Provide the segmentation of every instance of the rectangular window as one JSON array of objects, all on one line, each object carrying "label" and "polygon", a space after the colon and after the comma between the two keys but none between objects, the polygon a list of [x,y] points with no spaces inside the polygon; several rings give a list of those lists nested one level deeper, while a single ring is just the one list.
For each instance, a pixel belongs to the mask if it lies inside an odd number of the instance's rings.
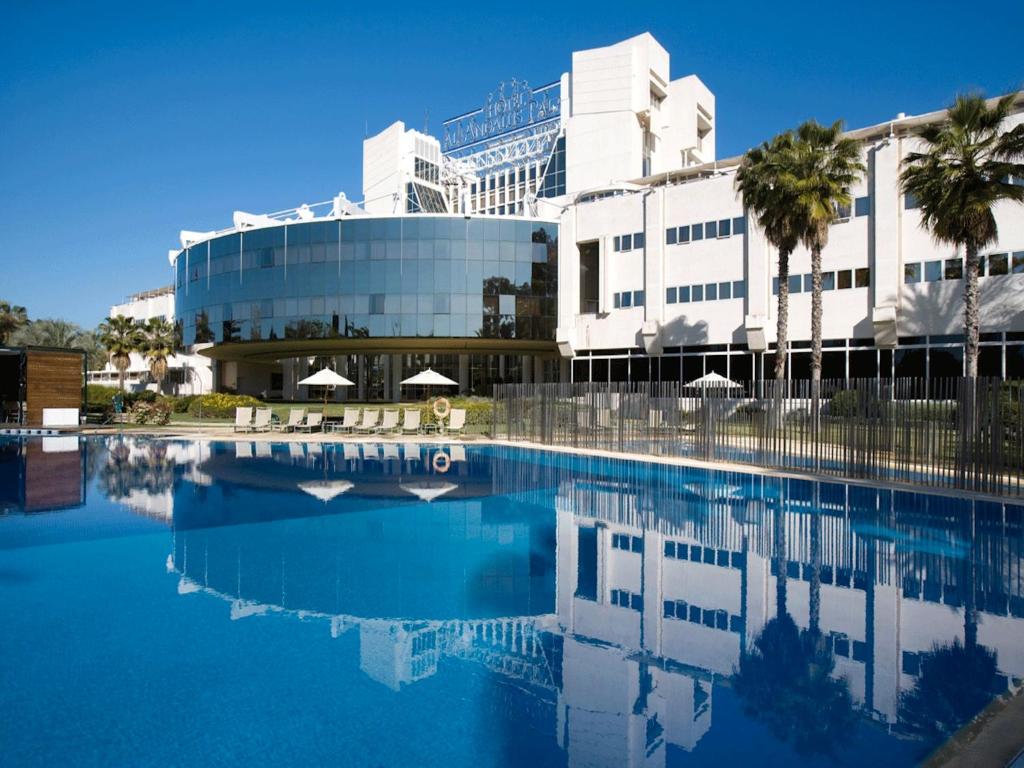
[{"label": "rectangular window", "polygon": [[1014,252],[1012,256],[1012,270],[1014,274],[1024,274],[1024,251],[1020,251],[1018,252]]},{"label": "rectangular window", "polygon": [[613,250],[618,253],[621,249],[621,240],[619,236],[615,236],[613,240]]},{"label": "rectangular window", "polygon": [[855,287],[860,288],[865,288],[870,286],[870,268],[865,267],[863,268],[859,268],[855,270]]},{"label": "rectangular window", "polygon": [[613,306],[617,309],[621,307],[621,293],[613,293]]},{"label": "rectangular window", "polygon": [[621,250],[624,252],[633,250],[632,239],[632,235],[622,235],[621,238]]},{"label": "rectangular window", "polygon": [[732,282],[720,282],[719,285],[719,298],[723,300],[730,299],[732,296],[731,290],[732,286]]},{"label": "rectangular window", "polygon": [[671,287],[666,289],[666,304],[675,304],[677,301],[677,287]]},{"label": "rectangular window", "polygon": [[718,221],[718,236],[721,238],[725,238],[731,235],[731,219],[724,219]]},{"label": "rectangular window", "polygon": [[904,195],[904,201],[905,209],[915,209],[919,207],[919,202],[915,196],[909,192]]},{"label": "rectangular window", "polygon": [[802,278],[800,275],[791,275],[788,281],[790,294],[797,294],[801,292]]},{"label": "rectangular window", "polygon": [[822,274],[822,291],[830,291],[835,290],[836,285],[835,280],[835,272],[826,272]]},{"label": "rectangular window", "polygon": [[643,249],[645,242],[645,237],[644,233],[640,232],[633,235],[633,249]]},{"label": "rectangular window", "polygon": [[904,265],[904,284],[913,284],[921,282],[922,272],[921,263],[914,263]]},{"label": "rectangular window", "polygon": [[369,311],[370,315],[380,315],[384,314],[385,298],[384,294],[373,294],[370,296]]},{"label": "rectangular window", "polygon": [[633,306],[638,307],[644,306],[645,292],[642,290],[638,291],[633,291]]},{"label": "rectangular window", "polygon": [[733,234],[738,235],[745,234],[745,217],[736,217],[732,219],[732,228]]},{"label": "rectangular window", "polygon": [[704,236],[703,224],[694,224],[691,228],[692,240],[697,241],[702,240]]},{"label": "rectangular window", "polygon": [[963,261],[959,258],[955,258],[953,259],[947,259],[945,262],[944,279],[949,280],[958,280],[963,278]]},{"label": "rectangular window", "polygon": [[693,285],[691,291],[691,298],[693,302],[703,301],[703,285]]},{"label": "rectangular window", "polygon": [[718,237],[717,226],[717,221],[709,221],[704,224],[704,229],[705,235],[708,239],[712,239]]},{"label": "rectangular window", "polygon": [[718,296],[716,283],[708,283],[705,287],[705,294],[706,300],[710,301],[717,300]]},{"label": "rectangular window", "polygon": [[852,274],[851,270],[842,270],[838,272],[838,289],[848,289],[852,287]]},{"label": "rectangular window", "polygon": [[744,281],[740,280],[741,281],[734,281],[732,287],[732,291],[733,297],[738,299],[745,298],[745,285]]},{"label": "rectangular window", "polygon": [[813,278],[811,273],[807,273],[803,275],[803,292],[807,293],[811,293],[813,290]]},{"label": "rectangular window", "polygon": [[686,243],[690,242],[690,236],[691,234],[689,225],[687,225],[678,227],[678,243]]},{"label": "rectangular window", "polygon": [[672,245],[677,243],[678,232],[678,228],[674,227],[666,229],[666,245]]},{"label": "rectangular window", "polygon": [[632,293],[628,291],[621,293],[621,305],[623,308],[627,308],[631,307],[632,303]]},{"label": "rectangular window", "polygon": [[678,290],[678,297],[680,303],[689,303],[691,300],[691,292],[689,286],[681,286]]},{"label": "rectangular window", "polygon": [[935,282],[942,279],[942,261],[930,261],[925,263],[924,278],[926,282]]},{"label": "rectangular window", "polygon": [[773,280],[772,292],[775,297],[779,295],[780,282],[778,277],[774,277]]},{"label": "rectangular window", "polygon": [[868,216],[870,212],[870,196],[855,197],[854,204],[854,212],[856,217]]},{"label": "rectangular window", "polygon": [[844,205],[840,205],[836,204],[836,211],[837,217],[839,221],[844,221],[850,219],[851,215],[851,206],[848,204]]},{"label": "rectangular window", "polygon": [[1007,275],[1009,270],[1008,265],[1008,254],[1004,253],[990,254],[987,259],[988,263],[988,276],[994,276]]}]

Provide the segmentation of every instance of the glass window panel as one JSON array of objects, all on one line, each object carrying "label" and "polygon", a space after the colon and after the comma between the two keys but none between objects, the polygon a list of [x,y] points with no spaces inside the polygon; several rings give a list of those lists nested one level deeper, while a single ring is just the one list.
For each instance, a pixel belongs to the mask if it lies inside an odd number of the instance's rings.
[{"label": "glass window panel", "polygon": [[870,268],[866,267],[855,269],[855,287],[862,288],[870,287]]},{"label": "glass window panel", "polygon": [[691,230],[692,240],[697,241],[702,240],[704,236],[703,224],[693,224]]},{"label": "glass window panel", "polygon": [[904,284],[912,284],[921,282],[922,272],[922,267],[921,263],[914,263],[904,265]]},{"label": "glass window panel", "polygon": [[745,285],[744,281],[734,281],[732,286],[732,290],[733,298],[745,298]]},{"label": "glass window panel", "polygon": [[678,290],[679,303],[687,303],[691,301],[691,292],[689,286],[681,286]]},{"label": "glass window panel", "polygon": [[988,265],[988,276],[996,276],[1005,275],[1009,273],[1008,254],[1004,253],[992,254],[987,257]]},{"label": "glass window panel", "polygon": [[852,270],[842,270],[837,272],[838,278],[838,289],[848,289],[852,287]]},{"label": "glass window panel", "polygon": [[803,276],[803,292],[808,293],[813,292],[813,278],[812,274],[808,273]]},{"label": "glass window panel", "polygon": [[678,228],[673,227],[666,230],[666,244],[671,245],[677,243]]},{"label": "glass window panel", "polygon": [[1014,274],[1024,274],[1024,251],[1013,252],[1012,259],[1012,270]]},{"label": "glass window panel", "polygon": [[830,291],[835,289],[835,272],[826,272],[822,274],[822,291]]},{"label": "glass window panel", "polygon": [[679,243],[686,243],[690,242],[691,231],[690,230],[690,225],[680,226],[678,229],[678,239]]},{"label": "glass window panel", "polygon": [[732,219],[732,226],[733,234],[738,235],[745,234],[745,217],[737,217]]},{"label": "glass window panel", "polygon": [[719,298],[723,300],[732,298],[732,282],[720,282],[718,288]]},{"label": "glass window panel", "polygon": [[929,261],[924,264],[924,278],[926,282],[935,282],[942,279],[942,261]]},{"label": "glass window panel", "polygon": [[731,234],[731,219],[723,219],[718,222],[718,237],[729,237]]},{"label": "glass window panel", "polygon": [[641,233],[634,233],[633,238],[633,245],[634,249],[640,249],[644,247],[645,241],[645,237],[644,233],[640,232]]},{"label": "glass window panel", "polygon": [[632,293],[627,291],[621,294],[621,305],[624,309],[632,306]]},{"label": "glass window panel", "polygon": [[802,280],[802,275],[791,275],[788,281],[790,294],[796,294],[801,292]]},{"label": "glass window panel", "polygon": [[671,287],[666,289],[666,303],[671,304],[675,304],[677,300],[677,287]]},{"label": "glass window panel", "polygon": [[634,306],[643,306],[645,302],[645,293],[642,289],[638,291],[634,291],[633,296],[633,302]]},{"label": "glass window panel", "polygon": [[632,240],[632,235],[622,235],[621,238],[621,251],[629,251],[633,249]]},{"label": "glass window panel", "polygon": [[861,197],[857,197],[854,202],[855,214],[857,217],[866,216],[870,213],[870,196],[863,196]]},{"label": "glass window panel", "polygon": [[694,285],[691,289],[691,301],[696,302],[703,301],[704,296],[703,293],[703,285]]},{"label": "glass window panel", "polygon": [[717,221],[709,221],[704,224],[704,233],[707,238],[710,239],[716,238],[718,236],[717,225]]},{"label": "glass window panel", "polygon": [[952,259],[947,259],[945,262],[944,279],[949,280],[955,280],[962,279],[963,275],[963,261],[959,258]]},{"label": "glass window panel", "polygon": [[715,283],[707,283],[704,288],[705,297],[707,301],[717,300],[718,296],[718,285]]}]

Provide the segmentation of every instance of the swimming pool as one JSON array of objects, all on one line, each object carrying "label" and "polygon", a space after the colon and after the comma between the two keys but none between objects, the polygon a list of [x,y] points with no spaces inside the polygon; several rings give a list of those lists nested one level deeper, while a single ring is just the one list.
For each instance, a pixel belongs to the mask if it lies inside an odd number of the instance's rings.
[{"label": "swimming pool", "polygon": [[602,765],[828,765],[836,760],[905,766],[919,761],[963,720],[1024,675],[1024,507],[934,495],[489,446],[226,443],[64,437],[0,439],[0,601],[4,614],[0,735],[5,765],[79,764]]}]

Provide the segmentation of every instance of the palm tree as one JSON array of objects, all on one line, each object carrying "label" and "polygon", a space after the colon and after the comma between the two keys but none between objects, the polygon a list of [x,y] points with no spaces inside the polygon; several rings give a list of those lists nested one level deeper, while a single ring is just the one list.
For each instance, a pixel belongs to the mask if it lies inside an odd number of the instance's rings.
[{"label": "palm tree", "polygon": [[162,318],[151,318],[142,328],[142,337],[140,350],[149,362],[150,372],[157,384],[158,392],[161,388],[161,383],[167,373],[167,358],[173,354],[175,347],[175,329],[173,324]]},{"label": "palm tree", "polygon": [[784,380],[788,345],[789,258],[799,241],[800,233],[797,193],[793,185],[792,162],[796,134],[787,130],[745,154],[736,175],[736,187],[742,196],[745,208],[752,212],[769,243],[778,250],[778,279],[777,346],[774,372],[776,380]]},{"label": "palm tree", "polygon": [[1003,200],[1024,202],[1024,187],[1012,183],[1024,175],[1024,124],[1002,133],[1001,127],[1012,111],[1017,94],[1003,96],[992,107],[980,94],[959,95],[942,121],[927,124],[917,129],[916,134],[923,146],[921,152],[908,152],[900,178],[902,191],[916,200],[920,208],[922,222],[937,242],[963,248],[965,255],[964,310],[966,375],[973,378],[977,376],[980,324],[978,280],[979,250],[997,241],[998,233],[993,211],[995,204]]},{"label": "palm tree", "polygon": [[140,326],[134,319],[122,316],[107,317],[99,326],[100,341],[107,350],[111,364],[119,371],[119,388],[123,390],[124,386],[125,373],[130,365],[130,353],[139,351],[142,340],[142,335]]},{"label": "palm tree", "polygon": [[26,308],[18,305],[13,305],[6,301],[0,300],[0,344],[7,344],[10,336],[13,332],[27,323],[28,321]]},{"label": "palm tree", "polygon": [[797,128],[792,170],[795,175],[794,183],[802,211],[800,239],[811,255],[812,291],[811,350],[812,387],[816,390],[821,377],[822,355],[822,252],[828,241],[830,227],[839,217],[839,209],[849,207],[852,201],[849,190],[866,168],[860,160],[860,146],[857,141],[842,135],[843,121],[837,121],[830,126],[823,126],[812,119]]},{"label": "palm tree", "polygon": [[24,346],[39,346],[61,348],[70,348],[79,346],[78,342],[83,334],[83,329],[74,323],[60,319],[38,319],[28,323],[13,333],[11,337],[12,343]]}]

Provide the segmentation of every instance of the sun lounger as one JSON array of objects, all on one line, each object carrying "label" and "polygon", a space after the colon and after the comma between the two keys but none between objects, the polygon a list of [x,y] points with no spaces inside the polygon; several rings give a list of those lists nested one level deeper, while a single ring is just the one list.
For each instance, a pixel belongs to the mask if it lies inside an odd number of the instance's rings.
[{"label": "sun lounger", "polygon": [[363,457],[364,461],[380,461],[379,445],[375,444],[370,444],[368,443],[363,445]]},{"label": "sun lounger", "polygon": [[452,434],[463,435],[466,424],[466,409],[454,408],[451,411],[447,432]]},{"label": "sun lounger", "polygon": [[235,421],[232,429],[236,432],[248,432],[251,426],[253,417],[253,407],[236,407]]},{"label": "sun lounger", "polygon": [[254,432],[267,432],[271,430],[272,414],[271,408],[258,408],[256,410],[250,430]]},{"label": "sun lounger", "polygon": [[345,443],[343,446],[343,452],[344,460],[349,461],[358,461],[360,458],[360,454],[359,445],[354,443]]},{"label": "sun lounger", "polygon": [[404,451],[404,460],[408,463],[417,462],[421,461],[421,448],[419,444],[414,444],[410,443],[405,445],[403,449]]},{"label": "sun lounger", "polygon": [[304,423],[305,417],[305,409],[299,408],[293,408],[289,410],[288,418],[286,422],[279,424],[277,428],[281,431],[286,432],[292,431]]},{"label": "sun lounger", "polygon": [[305,455],[304,444],[292,442],[293,443],[289,443],[289,456],[293,463],[305,460]]},{"label": "sun lounger", "polygon": [[272,447],[270,442],[259,442],[255,444],[255,456],[258,458],[272,458]]},{"label": "sun lounger", "polygon": [[375,430],[379,421],[380,413],[379,409],[368,409],[363,410],[363,418],[361,423],[355,428],[357,432],[364,433],[369,433]]},{"label": "sun lounger", "polygon": [[235,442],[235,455],[236,459],[248,458],[252,458],[253,454],[253,447],[251,443],[245,442]]},{"label": "sun lounger", "polygon": [[396,409],[386,409],[383,413],[383,418],[381,424],[376,428],[376,432],[381,433],[391,432],[399,428],[399,411]]},{"label": "sun lounger", "polygon": [[346,407],[343,416],[343,420],[339,423],[335,423],[333,429],[336,432],[347,432],[351,433],[359,424],[360,408]]},{"label": "sun lounger", "polygon": [[323,412],[312,412],[307,415],[305,421],[294,429],[298,431],[312,432],[321,428],[323,417]]},{"label": "sun lounger", "polygon": [[416,408],[408,408],[404,410],[404,416],[400,431],[403,434],[416,434],[420,432],[421,422],[421,411]]},{"label": "sun lounger", "polygon": [[465,446],[459,445],[453,445],[449,447],[449,454],[452,462],[464,462],[467,460],[466,455],[466,450]]},{"label": "sun lounger", "polygon": [[383,449],[383,458],[385,461],[390,460],[400,461],[399,447],[397,443],[393,442],[384,444]]}]

